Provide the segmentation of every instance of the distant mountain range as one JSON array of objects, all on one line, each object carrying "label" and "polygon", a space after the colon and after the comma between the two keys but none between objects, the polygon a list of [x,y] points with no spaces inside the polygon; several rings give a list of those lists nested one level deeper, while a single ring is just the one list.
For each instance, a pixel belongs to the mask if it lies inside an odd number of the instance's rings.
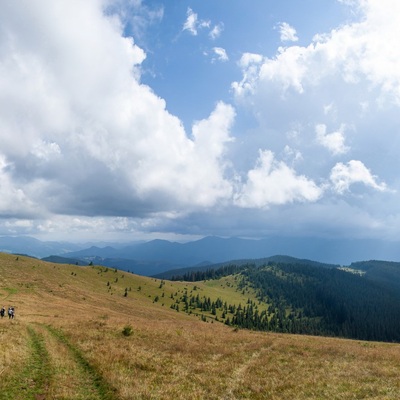
[{"label": "distant mountain range", "polygon": [[[19,254],[25,254],[33,257],[40,258],[46,257],[52,255],[58,255],[62,256],[67,253],[82,250],[90,247],[96,245],[100,247],[106,247],[112,244],[108,242],[100,242],[92,243],[94,242],[77,243],[62,241],[42,241],[29,236],[0,236],[0,252]],[[127,246],[127,243],[112,243],[113,247],[117,249],[121,247]]]},{"label": "distant mountain range", "polygon": [[142,275],[152,276],[169,270],[222,263],[231,260],[260,259],[280,254],[301,259],[315,260],[322,263],[348,265],[356,261],[376,259],[374,260],[400,261],[400,247],[398,243],[369,240],[324,239],[318,238],[290,238],[274,237],[256,240],[233,238],[206,237],[200,240],[184,243],[173,242],[165,240],[154,240],[147,242],[121,243],[88,243],[76,244],[68,242],[42,241],[27,236],[17,237],[5,236],[0,238],[0,251],[11,253],[24,254],[54,262],[69,262],[73,264],[86,264],[93,263],[130,271]]},{"label": "distant mountain range", "polygon": [[68,242],[46,241],[41,241],[32,237],[26,236],[20,236],[16,237],[10,236],[2,236],[0,239],[0,252],[24,254],[38,258],[45,257],[51,255],[56,255],[78,250],[84,247]]},{"label": "distant mountain range", "polygon": [[166,271],[153,275],[154,278],[171,280],[191,280],[187,277],[194,273],[205,273],[211,270],[219,270],[233,265],[239,268],[243,266],[253,265],[256,267],[260,267],[272,263],[292,264],[301,265],[306,265],[319,268],[340,268],[341,266],[337,264],[330,264],[322,263],[306,259],[300,259],[288,256],[280,255],[277,255],[268,257],[256,259],[245,259],[231,260],[220,263],[194,266],[185,268],[174,269]]}]

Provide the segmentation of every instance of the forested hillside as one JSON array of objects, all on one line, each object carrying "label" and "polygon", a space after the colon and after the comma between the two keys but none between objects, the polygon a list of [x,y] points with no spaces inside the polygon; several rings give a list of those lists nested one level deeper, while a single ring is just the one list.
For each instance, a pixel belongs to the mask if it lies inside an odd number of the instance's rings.
[{"label": "forested hillside", "polygon": [[357,339],[400,342],[400,298],[391,286],[386,286],[384,279],[376,280],[358,273],[350,273],[341,269],[316,266],[302,263],[271,263],[261,266],[257,266],[253,264],[237,265],[232,264],[215,270],[193,272],[179,277],[179,279],[196,280],[217,279],[234,273],[240,291],[254,293],[246,304],[235,306],[223,301],[212,302],[192,296],[184,296],[177,301],[176,308],[182,301],[185,312],[210,311],[229,325],[257,330],[345,337]]},{"label": "forested hillside", "polygon": [[364,272],[366,278],[372,281],[379,283],[382,287],[386,288],[393,289],[394,293],[400,295],[400,263],[398,262],[381,261],[375,260],[371,260],[369,261],[355,262],[350,265],[350,268],[355,270]]},{"label": "forested hillside", "polygon": [[248,259],[232,260],[225,262],[214,264],[176,269],[167,271],[154,275],[153,277],[161,279],[195,281],[207,279],[214,279],[218,276],[227,276],[235,270],[246,268],[250,265],[259,267],[269,263],[276,263],[297,264],[328,268],[336,268],[341,266],[334,264],[328,264],[306,259],[301,259],[283,255],[277,255],[256,259]]}]

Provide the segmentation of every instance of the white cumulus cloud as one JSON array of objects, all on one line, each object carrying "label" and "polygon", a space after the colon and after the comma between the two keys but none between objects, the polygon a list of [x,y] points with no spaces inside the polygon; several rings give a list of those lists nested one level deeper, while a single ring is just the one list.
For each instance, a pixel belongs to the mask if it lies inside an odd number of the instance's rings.
[{"label": "white cumulus cloud", "polygon": [[[242,79],[232,83],[238,105],[247,107],[253,114],[258,123],[259,140],[257,146],[267,148],[279,155],[285,147],[298,149],[302,156],[302,170],[309,176],[318,176],[322,179],[331,179],[334,189],[344,194],[356,181],[383,194],[388,186],[396,185],[397,178],[392,166],[397,163],[398,145],[398,130],[400,99],[400,49],[397,38],[400,34],[398,19],[400,12],[400,2],[393,0],[361,0],[348,2],[343,7],[355,7],[355,20],[323,34],[316,35],[310,44],[303,46],[293,44],[279,48],[274,56],[252,55],[244,53],[239,63],[242,73]],[[364,165],[377,165],[377,173],[387,184],[381,183]],[[325,152],[321,152],[321,145],[340,161],[333,167]],[[285,137],[283,133],[292,131],[295,126],[297,134]],[[347,160],[340,160],[345,154]],[[347,163],[349,159],[358,160]]]},{"label": "white cumulus cloud", "polygon": [[296,46],[290,46],[286,48],[281,48],[276,57],[265,59],[264,63],[260,68],[258,74],[259,83],[266,81],[274,81],[280,84],[283,90],[293,88],[298,91],[302,91],[304,87],[310,88],[322,84],[324,79],[336,79],[341,78],[346,84],[355,84],[366,78],[372,87],[377,86],[386,94],[390,94],[397,103],[400,101],[400,69],[398,68],[400,56],[400,50],[397,44],[397,38],[400,34],[400,28],[397,17],[400,12],[400,3],[396,0],[359,0],[357,3],[359,10],[363,15],[362,21],[344,25],[325,34],[316,35],[313,42],[308,47]]},{"label": "white cumulus cloud", "polygon": [[142,63],[146,55],[132,39],[123,35],[123,27],[117,16],[104,13],[102,0],[55,2],[40,0],[33,2],[27,1],[3,2],[0,17],[0,157],[2,161],[0,179],[2,191],[0,210],[2,214],[41,215],[60,214],[67,215],[144,217],[153,213],[193,209],[212,205],[222,199],[230,198],[232,189],[224,174],[229,163],[225,158],[225,148],[231,139],[230,130],[235,118],[234,108],[219,102],[208,118],[194,124],[192,138],[187,134],[180,120],[167,111],[165,102],[148,87],[140,82]]},{"label": "white cumulus cloud", "polygon": [[281,161],[276,161],[274,155],[271,151],[261,151],[260,149],[258,162],[254,169],[250,170],[247,175],[247,180],[240,192],[236,197],[236,204],[242,207],[249,208],[264,208],[273,205],[278,205],[295,202],[313,202],[319,199],[322,194],[322,189],[317,186],[313,181],[302,175],[297,175],[294,170]]},{"label": "white cumulus cloud", "polygon": [[330,176],[331,181],[335,190],[340,194],[342,194],[349,190],[350,186],[357,183],[361,183],[369,187],[379,191],[384,191],[388,188],[385,183],[377,183],[377,177],[373,175],[370,171],[361,161],[355,160],[350,160],[347,164],[341,163],[337,163],[332,170]]}]

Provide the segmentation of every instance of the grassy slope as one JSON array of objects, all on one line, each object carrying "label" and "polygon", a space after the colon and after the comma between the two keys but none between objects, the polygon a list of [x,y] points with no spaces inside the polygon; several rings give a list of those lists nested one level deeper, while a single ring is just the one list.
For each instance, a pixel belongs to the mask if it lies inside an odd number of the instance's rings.
[{"label": "grassy slope", "polygon": [[[197,317],[169,309],[172,294],[193,290],[195,284],[200,294],[212,298],[223,297],[230,303],[244,303],[252,294],[236,291],[233,278],[203,283],[167,282],[160,288],[161,281],[103,268],[56,265],[29,258],[0,254],[0,300],[4,306],[15,305],[17,319],[10,321],[4,318],[0,323],[0,399],[127,399],[374,399],[400,399],[400,345],[315,337],[287,335],[234,330],[219,323],[204,323]],[[126,326],[132,327],[132,335],[124,336],[122,332]],[[128,296],[124,297],[125,288],[128,288]],[[159,296],[159,302],[154,302],[155,296]]]}]

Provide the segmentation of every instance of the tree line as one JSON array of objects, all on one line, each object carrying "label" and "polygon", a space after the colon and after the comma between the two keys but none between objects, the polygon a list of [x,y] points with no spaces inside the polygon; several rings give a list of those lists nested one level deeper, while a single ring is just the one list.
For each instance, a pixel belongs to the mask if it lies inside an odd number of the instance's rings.
[{"label": "tree line", "polygon": [[382,285],[382,280],[378,283],[359,275],[343,271],[337,268],[322,268],[304,264],[288,263],[269,263],[260,267],[250,264],[242,266],[228,265],[216,270],[210,270],[199,272],[191,272],[179,279],[191,281],[210,279],[216,279],[236,273],[238,290],[249,288],[256,293],[256,301],[249,299],[246,304],[240,305],[228,304],[220,298],[215,301],[192,294],[186,293],[175,301],[173,308],[190,313],[206,314],[228,325],[242,328],[269,331],[343,337],[365,340],[388,341],[400,342],[400,298],[391,290]]}]

